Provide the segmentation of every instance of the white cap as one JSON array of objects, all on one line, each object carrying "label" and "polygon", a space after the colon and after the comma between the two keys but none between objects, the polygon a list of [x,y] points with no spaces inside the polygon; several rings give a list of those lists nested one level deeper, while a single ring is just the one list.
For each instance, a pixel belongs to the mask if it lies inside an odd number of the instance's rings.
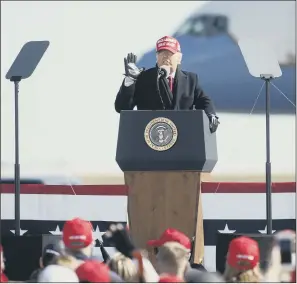
[{"label": "white cap", "polygon": [[66,282],[74,282],[78,283],[80,281],[79,280],[75,272],[69,268],[58,265],[49,265],[42,270],[38,276],[37,282],[41,283],[48,282],[61,282],[59,283]]}]

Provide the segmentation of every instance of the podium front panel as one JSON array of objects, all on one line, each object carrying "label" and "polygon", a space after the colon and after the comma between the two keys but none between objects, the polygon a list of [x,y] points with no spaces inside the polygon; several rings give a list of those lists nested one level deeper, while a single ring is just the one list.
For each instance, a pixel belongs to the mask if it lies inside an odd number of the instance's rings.
[{"label": "podium front panel", "polygon": [[[124,171],[190,171],[211,172],[217,161],[216,133],[211,134],[209,128],[209,121],[204,111],[200,110],[190,111],[121,111],[117,149],[116,160],[120,167]],[[169,125],[165,123],[159,123],[152,124],[152,121],[162,121],[161,117],[173,123],[173,129],[176,129],[175,137],[176,141],[172,147],[166,150],[161,150],[152,149],[146,141],[145,136],[146,130],[150,124],[152,139],[161,137],[165,139],[161,129]],[[159,146],[152,143],[155,148]]]}]

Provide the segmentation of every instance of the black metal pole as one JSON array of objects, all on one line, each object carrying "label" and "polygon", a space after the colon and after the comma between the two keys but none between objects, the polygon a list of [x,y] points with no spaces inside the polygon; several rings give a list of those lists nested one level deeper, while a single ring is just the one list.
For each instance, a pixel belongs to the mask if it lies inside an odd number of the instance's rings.
[{"label": "black metal pole", "polygon": [[14,81],[15,91],[15,165],[14,169],[15,181],[15,234],[16,236],[20,236],[20,174],[19,153],[19,116],[18,103],[19,85],[19,81]]},{"label": "black metal pole", "polygon": [[266,95],[266,210],[267,230],[267,234],[272,234],[272,217],[271,198],[271,172],[270,151],[270,104],[269,83],[269,79],[265,79]]}]

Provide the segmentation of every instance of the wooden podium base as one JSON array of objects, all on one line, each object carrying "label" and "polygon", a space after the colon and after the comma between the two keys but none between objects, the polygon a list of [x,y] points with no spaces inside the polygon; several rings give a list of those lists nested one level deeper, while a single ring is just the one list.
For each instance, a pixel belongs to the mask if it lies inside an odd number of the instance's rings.
[{"label": "wooden podium base", "polygon": [[202,208],[202,204],[200,196],[201,190],[201,173],[195,172],[125,172],[125,184],[129,187],[128,196],[128,206],[129,228],[133,239],[137,247],[142,248],[146,248],[149,252],[150,259],[154,263],[152,251],[146,244],[148,240],[155,239],[159,239],[162,233],[169,227],[177,229],[187,235],[190,239],[195,235],[194,256],[194,263],[200,263],[204,256],[204,238]]}]

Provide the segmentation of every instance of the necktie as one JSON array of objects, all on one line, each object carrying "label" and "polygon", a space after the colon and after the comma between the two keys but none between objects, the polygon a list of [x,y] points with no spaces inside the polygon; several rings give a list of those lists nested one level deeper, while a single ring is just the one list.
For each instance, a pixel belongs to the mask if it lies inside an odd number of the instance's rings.
[{"label": "necktie", "polygon": [[169,76],[168,78],[170,90],[173,91],[173,80],[172,76]]}]

